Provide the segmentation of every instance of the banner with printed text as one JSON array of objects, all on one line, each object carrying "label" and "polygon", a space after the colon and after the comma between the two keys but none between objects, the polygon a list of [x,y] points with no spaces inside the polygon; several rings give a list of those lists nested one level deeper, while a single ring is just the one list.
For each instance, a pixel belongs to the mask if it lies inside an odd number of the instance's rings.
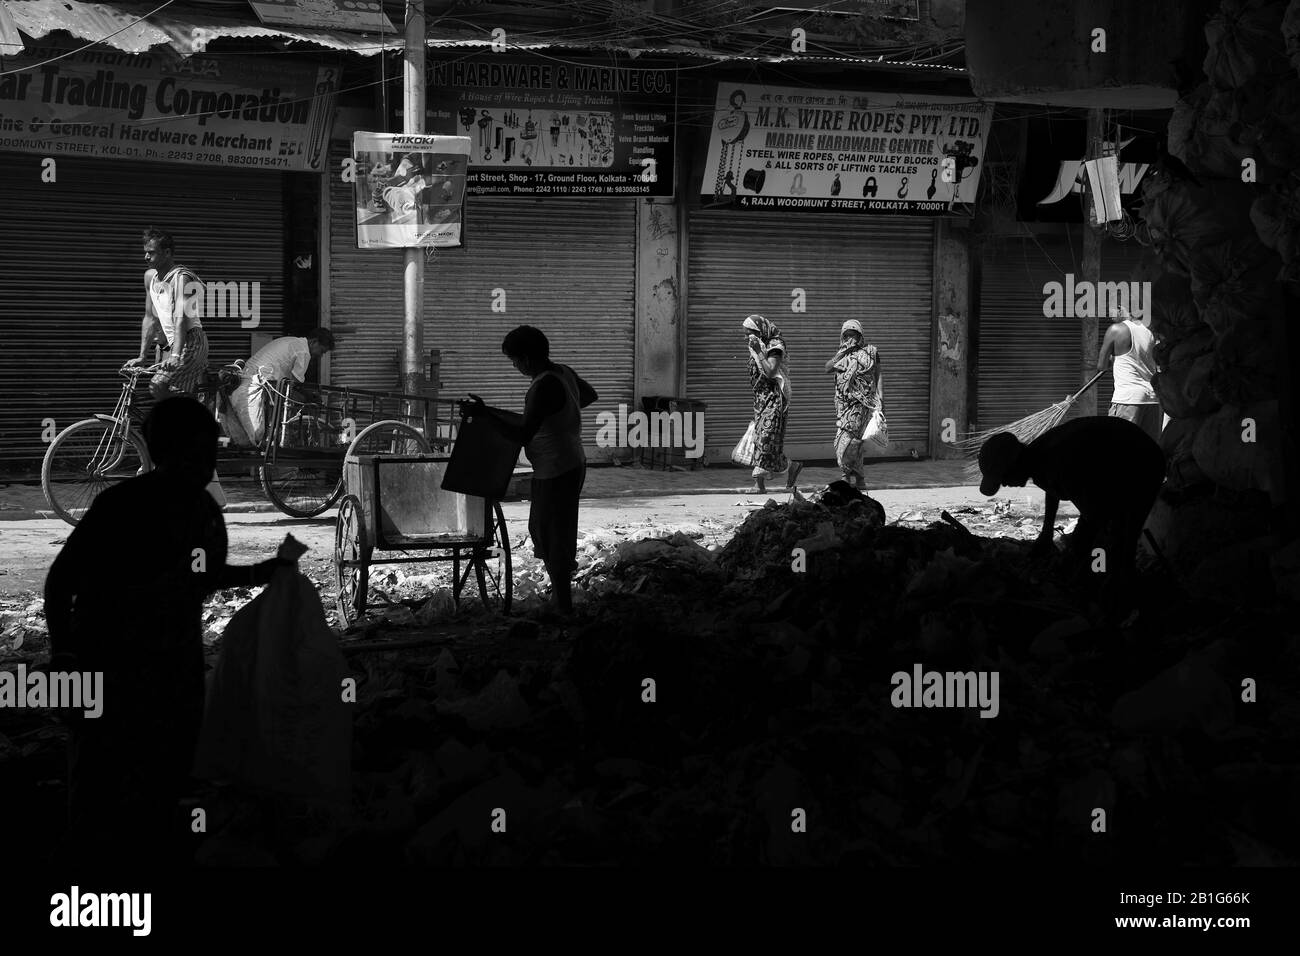
[{"label": "banner with printed text", "polygon": [[42,41],[30,44],[21,56],[4,58],[5,75],[0,76],[0,149],[53,157],[72,155],[165,163],[319,172],[323,169],[339,74],[336,68],[286,63],[282,59],[194,56],[183,60],[167,52],[132,55],[93,46],[64,57],[72,48]]},{"label": "banner with printed text", "polygon": [[730,204],[744,209],[796,209],[920,215],[968,214],[977,193],[981,162],[994,107],[975,100],[914,94],[816,90],[722,82],[718,84],[717,102],[704,171],[702,198],[706,205]]},{"label": "banner with printed text", "polygon": [[670,67],[641,61],[629,66],[589,65],[506,55],[490,55],[450,61],[430,60],[426,129],[432,132],[467,135],[471,141],[468,194],[475,195],[622,197],[645,196],[671,197],[674,193],[674,136],[676,113],[676,72]]}]

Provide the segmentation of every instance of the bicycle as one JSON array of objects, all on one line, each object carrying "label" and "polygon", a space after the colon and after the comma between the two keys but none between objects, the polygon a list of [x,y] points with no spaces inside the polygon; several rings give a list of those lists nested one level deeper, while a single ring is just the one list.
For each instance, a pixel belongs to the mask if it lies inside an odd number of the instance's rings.
[{"label": "bicycle", "polygon": [[[344,493],[344,458],[357,455],[416,455],[449,448],[453,439],[452,402],[424,396],[317,385],[310,386],[310,400],[295,397],[296,381],[286,379],[266,384],[265,433],[256,446],[231,445],[227,439],[218,451],[218,465],[252,467],[268,499],[284,514],[298,518],[314,518],[333,506]],[[123,366],[118,372],[126,379],[113,414],[98,414],[64,428],[49,445],[42,466],[42,490],[56,516],[75,526],[104,488],[154,468],[142,435],[143,415],[136,405],[135,388],[163,366]],[[219,420],[223,383],[207,380],[195,395]],[[223,369],[240,371],[237,364]]]},{"label": "bicycle", "polygon": [[[429,399],[416,399],[427,408],[418,414],[404,415],[393,406],[394,401],[409,401],[412,397],[326,386],[312,386],[313,400],[295,398],[295,383],[288,379],[268,385],[267,420],[278,425],[268,428],[261,453],[263,462],[259,475],[264,492],[281,512],[296,517],[315,517],[337,504],[344,492],[343,459],[349,455],[412,455],[429,453],[435,445],[443,445],[437,438],[431,439],[411,423],[418,417],[427,429]],[[358,429],[358,424],[368,420],[372,423]]]},{"label": "bicycle", "polygon": [[53,511],[66,522],[75,525],[102,491],[116,483],[151,470],[152,464],[141,429],[143,415],[135,405],[135,392],[141,380],[150,377],[161,369],[161,365],[148,366],[124,366],[118,371],[125,379],[113,414],[101,414],[76,422],[59,432],[51,442],[43,459],[41,472],[42,490]]}]

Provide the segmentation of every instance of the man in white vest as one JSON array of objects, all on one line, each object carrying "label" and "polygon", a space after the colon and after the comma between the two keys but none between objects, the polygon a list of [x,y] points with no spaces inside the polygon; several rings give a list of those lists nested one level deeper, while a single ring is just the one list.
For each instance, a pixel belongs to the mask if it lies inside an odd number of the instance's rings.
[{"label": "man in white vest", "polygon": [[194,271],[174,261],[174,239],[166,232],[152,228],[143,234],[144,258],[148,267],[144,275],[145,301],[140,356],[127,362],[128,367],[145,364],[149,348],[156,343],[169,350],[161,368],[151,379],[150,388],[154,398],[160,400],[174,394],[194,394],[203,378],[208,358],[208,344],[202,323],[205,292],[203,284]]},{"label": "man in white vest", "polygon": [[[203,283],[193,270],[175,262],[174,238],[166,231],[151,227],[143,232],[143,251],[147,269],[143,277],[146,294],[139,356],[126,362],[127,367],[146,364],[148,351],[155,343],[169,350],[159,369],[150,379],[150,393],[158,401],[177,395],[194,396],[206,375],[209,345],[202,323],[206,293]],[[227,501],[215,472],[207,488],[219,506],[224,507]]]},{"label": "man in white vest", "polygon": [[1152,378],[1157,369],[1153,353],[1154,336],[1144,321],[1134,320],[1125,306],[1117,306],[1112,312],[1112,317],[1117,319],[1106,332],[1098,356],[1097,369],[1104,372],[1113,354],[1114,389],[1108,414],[1137,424],[1158,444],[1163,426],[1163,415],[1152,385]]}]

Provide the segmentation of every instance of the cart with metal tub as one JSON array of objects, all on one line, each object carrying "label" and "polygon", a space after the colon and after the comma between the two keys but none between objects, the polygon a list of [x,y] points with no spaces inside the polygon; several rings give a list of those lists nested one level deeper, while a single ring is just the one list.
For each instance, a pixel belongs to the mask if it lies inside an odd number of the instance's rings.
[{"label": "cart with metal tub", "polygon": [[[344,492],[336,519],[335,564],[339,612],[349,626],[365,612],[372,565],[451,562],[452,597],[458,607],[472,572],[484,607],[506,613],[510,610],[513,588],[510,543],[503,512],[497,500],[443,490],[442,484],[450,456],[435,454],[397,455],[349,454],[344,463]],[[375,552],[398,552],[400,556],[375,557]]]},{"label": "cart with metal tub", "polygon": [[454,403],[425,396],[333,386],[298,386],[290,380],[267,384],[267,421],[272,423],[258,448],[248,450],[224,449],[219,461],[251,456],[259,460],[259,477],[265,494],[281,512],[296,517],[315,517],[334,505],[344,492],[344,463],[347,457],[370,454],[420,454],[449,447],[453,431]]}]

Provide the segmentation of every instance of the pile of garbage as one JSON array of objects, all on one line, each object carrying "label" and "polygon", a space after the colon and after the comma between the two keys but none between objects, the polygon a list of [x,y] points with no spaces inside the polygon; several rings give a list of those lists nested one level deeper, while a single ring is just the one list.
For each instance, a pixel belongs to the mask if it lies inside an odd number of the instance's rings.
[{"label": "pile of garbage", "polygon": [[[885,524],[877,504],[833,499],[761,507],[722,546],[711,549],[687,532],[597,546],[581,583],[599,594],[568,633],[570,652],[560,660],[528,659],[513,667],[489,656],[463,671],[449,652],[434,661],[390,661],[362,685],[376,697],[357,729],[363,796],[357,829],[337,851],[342,858],[426,863],[827,864],[907,865],[1067,858],[1082,863],[1230,864],[1300,859],[1300,836],[1284,801],[1266,795],[1300,781],[1300,690],[1293,675],[1300,642],[1258,639],[1288,626],[1267,611],[1219,613],[1177,593],[1173,582],[1153,579],[1136,618],[1120,624],[1103,615],[1095,589],[1029,557],[1034,528],[1000,514],[972,516],[1011,525],[1005,538],[980,538],[952,519],[913,528]],[[913,709],[897,706],[895,675],[922,671],[998,674],[997,699],[962,708]],[[1238,686],[1243,673],[1273,674],[1276,703],[1263,710],[1243,704]],[[483,806],[510,807],[510,845],[492,840]],[[1095,833],[1098,808],[1106,811],[1115,837]],[[808,816],[807,833],[790,828],[796,809]]]},{"label": "pile of garbage", "polygon": [[[908,512],[891,522],[877,501],[833,488],[809,501],[760,506],[738,523],[598,528],[580,540],[576,624],[546,628],[544,641],[492,641],[481,634],[435,646],[349,657],[357,683],[352,821],[310,857],[353,864],[894,865],[1045,861],[1113,865],[1293,865],[1300,857],[1300,831],[1291,816],[1300,776],[1300,641],[1288,616],[1270,608],[1210,606],[1159,572],[1147,575],[1133,616],[1121,621],[1108,614],[1096,584],[1029,555],[1042,519],[1003,502],[962,510]],[[438,571],[383,570],[372,581],[398,603],[380,612],[411,628],[455,618]],[[962,706],[928,707],[919,691],[900,695],[897,677],[934,673],[998,676]],[[525,540],[513,546],[517,607],[526,611],[541,599],[546,577]],[[491,808],[503,809],[509,840],[493,839]],[[239,858],[216,834],[209,859]],[[218,624],[236,593],[208,606]],[[1246,677],[1261,685],[1255,699],[1243,700]],[[808,819],[806,833],[791,829],[798,810]]]},{"label": "pile of garbage", "polygon": [[48,640],[42,600],[34,595],[29,596],[19,595],[15,599],[0,601],[0,661],[25,649],[28,655],[47,648]]}]

